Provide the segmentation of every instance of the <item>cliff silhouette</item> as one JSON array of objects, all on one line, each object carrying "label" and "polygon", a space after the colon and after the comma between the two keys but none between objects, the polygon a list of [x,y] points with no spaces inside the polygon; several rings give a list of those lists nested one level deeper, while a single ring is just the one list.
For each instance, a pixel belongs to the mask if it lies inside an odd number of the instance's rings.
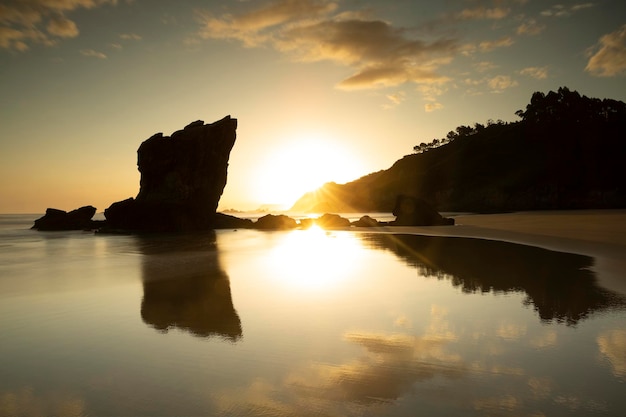
[{"label": "cliff silhouette", "polygon": [[535,92],[525,109],[515,112],[522,119],[516,122],[490,121],[486,125],[460,126],[443,138],[415,146],[413,154],[405,156],[388,169],[375,172],[345,184],[327,183],[319,189],[302,196],[292,207],[292,211],[333,212],[391,212],[399,194],[423,198],[441,211],[461,211],[494,212],[521,210],[616,208],[626,208],[626,171],[623,167],[626,156],[626,104],[618,100],[589,98],[565,87],[547,93]]}]

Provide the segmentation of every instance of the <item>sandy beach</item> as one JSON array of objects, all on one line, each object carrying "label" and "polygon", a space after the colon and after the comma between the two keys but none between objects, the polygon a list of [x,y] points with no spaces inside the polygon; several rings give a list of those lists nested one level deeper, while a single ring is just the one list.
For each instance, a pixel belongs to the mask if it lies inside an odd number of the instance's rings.
[{"label": "sandy beach", "polygon": [[600,285],[612,290],[626,295],[626,210],[582,210],[578,211],[554,211],[520,212],[497,214],[466,214],[455,216],[456,226],[416,227],[384,227],[381,232],[419,234],[434,236],[469,237],[504,241],[535,246],[557,251],[581,254],[593,257],[595,261],[593,269],[597,275]]}]

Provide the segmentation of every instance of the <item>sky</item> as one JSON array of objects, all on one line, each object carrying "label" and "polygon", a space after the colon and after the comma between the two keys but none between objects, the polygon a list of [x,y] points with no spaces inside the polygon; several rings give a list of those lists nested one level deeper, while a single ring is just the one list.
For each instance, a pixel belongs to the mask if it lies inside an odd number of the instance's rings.
[{"label": "sky", "polygon": [[515,110],[524,109],[534,91],[547,92],[565,86],[587,96],[626,101],[626,3],[622,0],[567,1],[535,0],[445,0],[441,1],[309,0],[0,0],[0,213],[43,213],[48,206],[68,210],[91,204],[103,212],[111,203],[137,195],[140,186],[135,153],[141,142],[158,132],[168,135],[197,119],[210,123],[229,115],[238,119],[237,141],[230,155],[228,181],[218,209],[252,210],[267,204],[289,207],[297,198],[329,181],[344,183],[389,167],[419,144],[441,138],[456,127],[495,120],[516,121]]}]

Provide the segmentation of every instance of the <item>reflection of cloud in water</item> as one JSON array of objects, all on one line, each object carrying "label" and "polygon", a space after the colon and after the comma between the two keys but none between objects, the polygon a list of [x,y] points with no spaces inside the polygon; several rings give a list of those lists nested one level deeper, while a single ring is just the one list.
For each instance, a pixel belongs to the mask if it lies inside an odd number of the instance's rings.
[{"label": "reflection of cloud in water", "polygon": [[626,329],[614,329],[603,333],[598,336],[597,341],[600,352],[609,360],[614,375],[619,378],[626,378]]},{"label": "reflection of cloud in water", "polygon": [[80,398],[70,393],[58,392],[50,392],[43,394],[36,394],[31,387],[25,387],[21,389],[13,391],[0,392],[0,416],[20,416],[31,417],[48,416],[71,417],[77,417],[86,415],[85,402]]},{"label": "reflection of cloud in water", "polygon": [[242,336],[241,322],[233,304],[228,277],[221,267],[216,246],[215,235],[211,233],[191,234],[141,237],[139,248],[142,254],[142,274],[144,295],[141,306],[141,316],[145,323],[163,332],[173,328],[182,329],[200,337],[218,336],[235,342]]},{"label": "reflection of cloud in water", "polygon": [[527,327],[525,324],[507,323],[500,323],[500,324],[497,330],[497,334],[500,338],[510,340],[518,340],[527,334]]},{"label": "reflection of cloud in water", "polygon": [[541,334],[532,338],[530,341],[531,346],[538,349],[556,347],[558,338],[556,332],[552,330],[546,330]]},{"label": "reflection of cloud in water", "polygon": [[440,376],[452,378],[461,376],[464,372],[464,366],[459,356],[446,353],[444,348],[448,341],[426,337],[418,337],[399,334],[395,335],[365,334],[352,333],[345,336],[347,341],[360,345],[365,349],[365,354],[353,362],[335,366],[325,366],[319,365],[302,375],[292,375],[289,382],[301,392],[315,397],[354,402],[365,404],[370,403],[392,401],[409,392],[414,383]]},{"label": "reflection of cloud in water", "polygon": [[344,337],[346,341],[363,348],[363,353],[356,359],[337,365],[319,363],[293,371],[277,385],[257,378],[244,392],[240,390],[213,396],[219,408],[230,414],[244,414],[253,410],[255,415],[295,415],[299,416],[318,415],[362,415],[366,407],[369,413],[376,408],[380,410],[411,392],[415,384],[436,378],[459,379],[469,371],[460,356],[447,352],[447,347],[456,337],[451,334],[444,316],[445,309],[433,307],[431,314],[432,323],[425,334],[418,336],[406,334],[385,334],[354,332],[347,333]]},{"label": "reflection of cloud in water", "polygon": [[[475,339],[472,334],[455,333],[448,319],[446,309],[434,304],[423,334],[350,332],[344,335],[345,341],[362,349],[356,356],[337,364],[319,363],[299,367],[278,379],[255,379],[245,388],[211,393],[216,405],[225,415],[331,416],[361,416],[365,415],[398,416],[410,415],[417,410],[424,415],[573,415],[601,415],[612,407],[601,391],[589,392],[568,381],[555,379],[536,367],[526,368],[510,356],[521,343],[536,347],[550,346],[556,342],[556,332],[544,331],[535,338],[529,338],[530,332],[525,326],[503,324]],[[625,351],[626,336],[620,331],[607,333],[598,339],[601,346],[609,346],[607,352],[615,356]],[[491,355],[484,344],[491,340],[497,342],[506,356]],[[464,354],[468,337],[481,351]]]},{"label": "reflection of cloud in water", "polygon": [[591,269],[594,260],[586,256],[552,251],[536,247],[481,239],[411,235],[373,234],[362,234],[362,238],[371,247],[389,250],[410,265],[416,267],[423,276],[449,280],[467,293],[482,292],[524,292],[527,297],[524,303],[533,307],[543,321],[556,321],[573,325],[595,312],[626,306],[626,298],[599,286]]}]

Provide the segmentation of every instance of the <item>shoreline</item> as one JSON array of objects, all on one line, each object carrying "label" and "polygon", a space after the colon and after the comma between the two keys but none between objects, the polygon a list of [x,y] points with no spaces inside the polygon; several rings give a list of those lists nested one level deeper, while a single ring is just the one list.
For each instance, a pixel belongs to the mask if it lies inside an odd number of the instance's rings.
[{"label": "shoreline", "polygon": [[589,256],[595,260],[592,270],[596,275],[599,285],[626,296],[626,210],[577,210],[573,211],[553,211],[519,212],[495,214],[462,214],[454,216],[456,224],[452,226],[390,226],[356,229],[360,232],[372,232],[398,234],[415,234],[427,236],[450,237],[459,237],[494,240],[533,246],[555,251],[572,253]]}]

